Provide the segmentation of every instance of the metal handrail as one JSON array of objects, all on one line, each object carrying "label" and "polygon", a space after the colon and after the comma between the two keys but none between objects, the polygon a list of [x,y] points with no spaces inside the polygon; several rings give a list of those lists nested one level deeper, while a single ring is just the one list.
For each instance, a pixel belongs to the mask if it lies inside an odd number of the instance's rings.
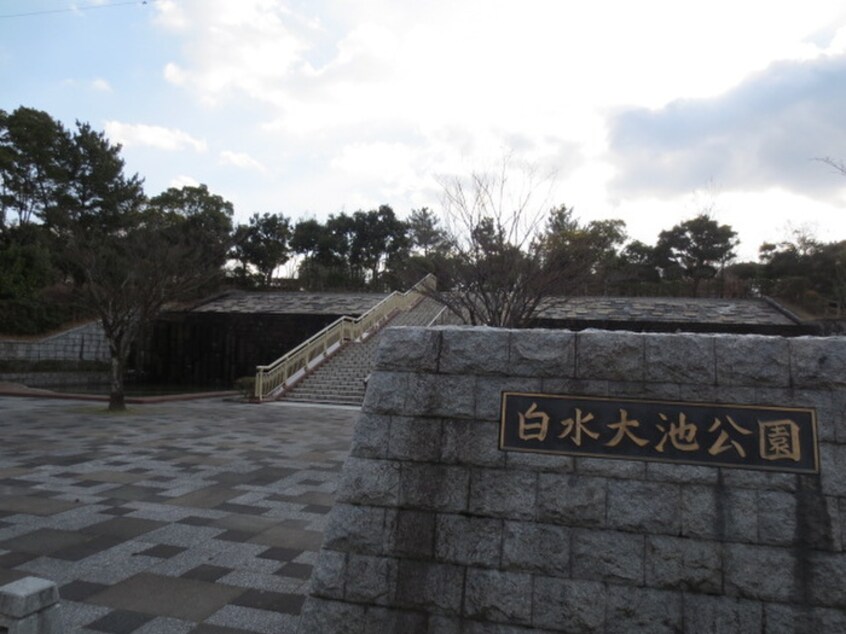
[{"label": "metal handrail", "polygon": [[407,309],[429,290],[435,290],[436,278],[430,273],[407,291],[402,293],[394,291],[357,319],[344,315],[270,364],[257,366],[256,371],[254,394],[255,398],[260,401],[291,379],[297,373],[308,368],[309,364],[323,356],[336,344],[358,339],[398,311]]}]

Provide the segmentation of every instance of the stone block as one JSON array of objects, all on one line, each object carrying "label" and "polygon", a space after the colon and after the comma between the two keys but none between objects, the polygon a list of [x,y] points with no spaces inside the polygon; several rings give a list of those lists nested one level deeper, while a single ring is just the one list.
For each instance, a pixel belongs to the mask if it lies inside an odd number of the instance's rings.
[{"label": "stone block", "polygon": [[673,537],[649,536],[646,540],[646,585],[671,590],[682,590],[715,594],[719,594],[722,589],[722,566],[721,547],[718,542],[704,541]]},{"label": "stone block", "polygon": [[458,327],[441,330],[441,349],[439,367],[440,373],[456,374],[503,375],[509,373],[509,342],[511,335],[509,330],[478,326],[476,327]]},{"label": "stone block", "polygon": [[496,517],[521,518],[531,518],[535,517],[537,480],[538,476],[535,472],[477,468],[471,471],[468,511],[478,514]]},{"label": "stone block", "polygon": [[577,352],[576,367],[576,375],[582,379],[636,382],[644,380],[645,376],[644,336],[634,333],[625,333],[587,330],[577,333],[576,348]]},{"label": "stone block", "polygon": [[679,534],[681,527],[681,495],[679,485],[661,483],[634,481],[610,480],[607,486],[607,514],[606,527],[614,529],[663,534]]},{"label": "stone block", "polygon": [[[690,401],[710,403],[739,404],[754,404],[760,402],[755,397],[756,392],[762,388],[748,387],[703,385],[689,384],[680,384],[678,397],[674,400]],[[769,389],[782,389],[780,388],[765,388]]]},{"label": "stone block", "polygon": [[812,604],[846,610],[846,554],[840,553],[821,553],[815,552],[810,555],[808,563],[801,562],[807,566],[808,574],[807,585],[804,589]]},{"label": "stone block", "polygon": [[437,330],[414,327],[392,327],[384,330],[381,335],[374,359],[374,368],[378,370],[389,370],[435,372],[437,368],[441,333]]},{"label": "stone block", "polygon": [[725,544],[724,549],[724,590],[727,595],[756,600],[788,602],[798,599],[797,587],[798,583],[796,554],[791,550],[777,547],[742,544]]},{"label": "stone block", "polygon": [[475,376],[462,376],[426,374],[411,375],[408,384],[408,393],[404,406],[403,413],[415,416],[424,416],[458,418],[473,418],[475,410],[476,380]]},{"label": "stone block", "polygon": [[830,443],[820,443],[820,469],[821,489],[824,494],[833,496],[846,497],[846,445],[837,445]]},{"label": "stone block", "polygon": [[646,478],[650,481],[684,484],[693,484],[716,485],[718,478],[718,469],[713,467],[653,462],[649,462],[646,466]]},{"label": "stone block", "polygon": [[396,601],[399,607],[403,607],[427,611],[432,613],[459,616],[461,609],[465,568],[455,565],[409,560],[399,560],[396,593]]},{"label": "stone block", "polygon": [[394,461],[357,458],[351,456],[345,461],[338,488],[337,501],[362,504],[395,505],[398,500],[400,480],[400,463]]},{"label": "stone block", "polygon": [[609,381],[605,380],[595,380],[554,377],[552,378],[542,378],[540,392],[550,394],[580,396],[587,396],[604,397],[609,395]]},{"label": "stone block", "polygon": [[519,376],[569,378],[575,377],[575,333],[563,331],[537,329],[512,331],[510,339],[509,374]]},{"label": "stone block", "polygon": [[577,457],[575,460],[575,472],[581,475],[592,475],[612,478],[645,480],[646,475],[646,468],[647,462],[635,459],[625,459]]},{"label": "stone block", "polygon": [[532,576],[525,574],[475,568],[467,568],[463,615],[468,618],[509,624],[530,624],[532,612]]},{"label": "stone block", "polygon": [[541,379],[519,378],[487,377],[478,377],[476,384],[475,407],[474,415],[476,420],[483,421],[499,422],[501,417],[501,395],[503,391],[535,393],[541,391]]},{"label": "stone block", "polygon": [[841,387],[846,385],[846,337],[799,337],[789,340],[791,359],[791,371],[792,383],[795,387],[818,389],[824,387]]},{"label": "stone block", "polygon": [[757,491],[752,490],[736,489],[725,487],[711,487],[698,485],[682,486],[682,519],[681,534],[686,537],[756,543],[758,537]]},{"label": "stone block", "polygon": [[440,561],[465,565],[474,564],[489,567],[499,567],[501,556],[503,528],[502,520],[497,519],[449,514],[438,515],[436,527],[435,556]]},{"label": "stone block", "polygon": [[566,632],[599,632],[603,630],[606,605],[606,593],[604,583],[535,576],[532,598],[534,626]]},{"label": "stone block", "polygon": [[716,375],[718,386],[761,386],[765,385],[786,387],[790,385],[790,356],[789,341],[783,338],[753,335],[721,335],[714,338],[716,354]]},{"label": "stone block", "polygon": [[403,463],[400,481],[400,504],[404,507],[410,507],[420,510],[428,510],[448,512],[461,512],[467,509],[470,475],[468,469],[463,467],[418,463]]},{"label": "stone block", "polygon": [[502,548],[502,568],[509,570],[537,573],[553,576],[568,576],[570,563],[570,529],[562,525],[527,522],[516,522],[508,521],[504,524]]},{"label": "stone block", "polygon": [[683,598],[683,613],[685,630],[686,634],[746,634],[752,632],[774,632],[770,627],[770,623],[767,619],[767,629],[763,628],[763,604],[755,601],[741,600],[730,597],[701,594],[685,594]]},{"label": "stone block", "polygon": [[631,533],[590,529],[573,529],[572,534],[572,570],[573,578],[587,580],[642,585],[644,578],[644,536]]},{"label": "stone block", "polygon": [[32,576],[28,576],[0,586],[0,614],[17,619],[23,618],[45,609],[59,601],[59,594],[56,584],[52,581]]},{"label": "stone block", "polygon": [[355,426],[351,450],[351,455],[360,458],[386,458],[389,440],[391,417],[386,415],[368,414],[362,414],[358,419]]},{"label": "stone block", "polygon": [[324,548],[347,552],[381,554],[385,541],[385,524],[386,512],[384,508],[368,506],[355,506],[342,503],[336,503],[330,512],[323,545]]},{"label": "stone block", "polygon": [[501,452],[506,456],[505,466],[509,469],[518,469],[528,471],[560,473],[572,473],[575,467],[574,458],[569,456],[516,451]]},{"label": "stone block", "polygon": [[826,425],[834,428],[836,441],[841,444],[846,444],[846,390],[838,390],[831,393],[831,419],[824,422],[820,420],[820,426]]},{"label": "stone block", "polygon": [[719,468],[722,486],[735,490],[744,489],[769,490],[792,492],[796,490],[796,474],[761,471],[757,470],[727,468]]},{"label": "stone block", "polygon": [[506,463],[506,452],[500,451],[498,446],[499,440],[499,424],[492,422],[481,422],[457,419],[447,419],[442,422],[441,455],[441,461],[450,464],[459,463],[471,466],[503,467]]},{"label": "stone block", "polygon": [[764,604],[764,619],[767,634],[793,634],[798,633],[819,634],[846,632],[846,611],[828,608],[818,608],[772,603]]},{"label": "stone block", "polygon": [[673,633],[682,632],[682,593],[644,588],[634,588],[609,585],[607,593],[606,632],[610,634],[632,634],[639,633],[648,634]]},{"label": "stone block", "polygon": [[716,361],[713,336],[705,335],[675,334],[653,334],[645,338],[645,380],[655,382],[713,384],[716,379],[715,369]]},{"label": "stone block", "polygon": [[817,418],[817,433],[819,441],[836,442],[837,413],[835,404],[834,393],[827,390],[818,390],[785,388],[755,388],[754,403],[779,407],[806,407],[815,409]]},{"label": "stone block", "polygon": [[441,451],[441,423],[439,419],[431,418],[414,418],[397,416],[392,419],[388,444],[388,458],[396,460],[427,461],[438,461]]},{"label": "stone block", "polygon": [[386,552],[395,556],[417,558],[432,558],[434,554],[436,513],[404,509],[398,510],[388,510],[386,514]]},{"label": "stone block", "polygon": [[758,542],[763,544],[778,545],[788,545],[794,543],[797,536],[797,516],[796,512],[797,504],[795,494],[773,491],[760,491],[757,498],[757,506],[759,537]]},{"label": "stone block", "polygon": [[368,633],[380,633],[427,634],[432,631],[428,628],[427,615],[417,612],[369,606],[367,610],[364,631]]},{"label": "stone block", "polygon": [[676,383],[652,383],[644,381],[632,382],[608,381],[608,394],[613,397],[626,398],[669,400],[680,400],[680,391],[682,386]]},{"label": "stone block", "polygon": [[365,634],[366,614],[365,606],[319,598],[314,596],[308,597],[303,606],[302,614],[298,631],[302,634],[320,634],[328,632],[335,634]]},{"label": "stone block", "polygon": [[600,527],[605,525],[606,493],[607,482],[603,479],[577,475],[541,473],[538,480],[537,509],[538,518],[543,521],[561,523],[569,526]]},{"label": "stone block", "polygon": [[349,601],[374,605],[388,605],[393,601],[396,584],[397,566],[397,559],[377,556],[349,554],[347,563],[345,591],[345,598]]},{"label": "stone block", "polygon": [[372,373],[369,378],[362,409],[365,414],[383,414],[387,415],[404,413],[405,402],[409,389],[410,374],[397,372],[377,371]]},{"label": "stone block", "polygon": [[319,555],[311,576],[311,593],[316,596],[332,599],[342,600],[344,595],[344,583],[346,576],[346,554],[323,548]]}]

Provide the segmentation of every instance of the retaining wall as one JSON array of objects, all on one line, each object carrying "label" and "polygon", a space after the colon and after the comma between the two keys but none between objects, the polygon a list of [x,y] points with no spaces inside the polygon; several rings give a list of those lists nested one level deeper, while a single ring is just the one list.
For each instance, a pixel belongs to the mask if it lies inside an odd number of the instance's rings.
[{"label": "retaining wall", "polygon": [[0,339],[0,360],[17,360],[33,362],[42,361],[108,361],[110,357],[108,344],[99,322],[94,321],[62,332],[38,339]]},{"label": "retaining wall", "polygon": [[[383,335],[350,456],[346,462],[301,623],[302,632],[836,632],[846,631],[846,389],[846,338],[786,338],[755,336],[501,330],[451,327],[390,329]],[[501,392],[518,391],[605,397],[813,407],[818,419],[820,474],[803,475],[732,468],[503,451],[498,448]]]}]

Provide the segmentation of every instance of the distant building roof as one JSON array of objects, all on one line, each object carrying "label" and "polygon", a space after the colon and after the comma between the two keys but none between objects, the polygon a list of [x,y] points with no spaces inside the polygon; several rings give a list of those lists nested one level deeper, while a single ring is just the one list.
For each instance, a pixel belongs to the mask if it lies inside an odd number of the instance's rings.
[{"label": "distant building roof", "polygon": [[355,316],[364,313],[386,297],[386,294],[370,293],[318,293],[296,292],[232,292],[194,307],[191,312],[214,313],[295,314],[330,315],[346,315]]},{"label": "distant building roof", "polygon": [[803,323],[771,300],[753,299],[683,298],[671,297],[554,297],[544,301],[539,310],[537,320],[539,325],[550,327],[563,327],[575,329],[590,328],[601,328],[654,331],[738,332],[769,334],[804,334],[807,330]]}]

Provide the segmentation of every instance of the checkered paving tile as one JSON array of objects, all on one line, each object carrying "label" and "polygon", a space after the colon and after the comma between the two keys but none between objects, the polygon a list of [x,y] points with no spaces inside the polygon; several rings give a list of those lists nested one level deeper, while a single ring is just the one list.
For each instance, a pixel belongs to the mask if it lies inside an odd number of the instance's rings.
[{"label": "checkered paving tile", "polygon": [[233,634],[282,633],[295,631],[343,461],[347,455],[357,411],[347,409],[268,404],[260,406],[213,400],[134,406],[124,415],[110,415],[98,404],[0,396],[0,543],[0,584],[30,575],[51,579],[59,586],[66,629],[72,632]]}]

